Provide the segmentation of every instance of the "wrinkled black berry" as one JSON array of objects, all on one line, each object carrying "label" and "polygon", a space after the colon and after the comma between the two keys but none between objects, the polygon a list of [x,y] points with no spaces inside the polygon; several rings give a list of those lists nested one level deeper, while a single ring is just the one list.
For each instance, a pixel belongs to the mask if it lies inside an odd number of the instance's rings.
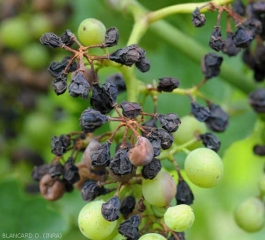
[{"label": "wrinkled black berry", "polygon": [[250,36],[254,37],[254,36],[262,33],[263,29],[263,25],[261,21],[256,18],[248,18],[243,24],[243,26],[246,31]]},{"label": "wrinkled black berry", "polygon": [[48,170],[48,174],[52,177],[58,177],[62,175],[63,173],[63,165],[59,162],[55,162],[51,163]]},{"label": "wrinkled black berry", "polygon": [[86,133],[92,132],[103,124],[107,122],[107,120],[108,120],[106,116],[100,113],[100,112],[90,108],[88,108],[82,112],[80,119],[80,124],[82,128],[82,130]]},{"label": "wrinkled black berry", "polygon": [[116,84],[111,82],[106,82],[104,83],[103,83],[102,87],[104,95],[105,101],[107,101],[111,107],[112,106],[116,103],[116,101],[118,93],[118,88]]},{"label": "wrinkled black berry", "polygon": [[132,212],[135,207],[136,202],[134,197],[133,196],[129,196],[125,198],[122,202],[120,208],[120,212],[123,216],[125,219],[131,212],[132,214]]},{"label": "wrinkled black berry", "polygon": [[118,88],[118,93],[120,93],[124,91],[126,91],[126,85],[122,74],[120,73],[116,73],[111,75],[106,79],[106,82],[110,82],[115,84]]},{"label": "wrinkled black berry", "polygon": [[197,120],[201,122],[205,122],[211,115],[211,113],[208,107],[205,107],[200,105],[196,102],[191,102],[191,112]]},{"label": "wrinkled black berry", "polygon": [[47,174],[49,169],[49,165],[45,164],[38,166],[34,166],[34,167],[31,174],[33,180],[37,181],[38,182],[40,181],[43,176]]},{"label": "wrinkled black berry", "polygon": [[63,43],[64,44],[66,44],[64,45],[71,47],[74,42],[74,34],[68,29],[61,35],[61,39]]},{"label": "wrinkled black berry", "polygon": [[74,188],[73,184],[69,182],[65,179],[62,179],[62,183],[64,184],[65,190],[67,192],[71,192],[75,189]]},{"label": "wrinkled black berry", "polygon": [[215,27],[212,33],[210,38],[209,45],[212,49],[219,52],[220,51],[224,48],[224,44],[225,44],[223,39],[222,38],[221,29],[218,25],[218,27]]},{"label": "wrinkled black berry", "polygon": [[238,27],[238,28],[234,35],[233,36],[233,40],[235,44],[236,47],[245,48],[249,47],[249,46],[253,39],[253,37],[247,30],[242,28],[243,27]]},{"label": "wrinkled black berry", "polygon": [[88,82],[85,78],[83,72],[79,71],[72,77],[72,79],[70,84],[68,88],[68,89],[70,96],[74,97],[78,97],[79,96],[84,99],[87,99],[89,94],[90,86]]},{"label": "wrinkled black berry", "polygon": [[199,135],[200,139],[202,140],[202,142],[206,148],[208,148],[216,152],[218,152],[219,148],[220,148],[221,144],[220,140],[213,134],[211,133],[207,133]]},{"label": "wrinkled black berry", "polygon": [[192,13],[192,22],[195,27],[201,27],[205,25],[206,20],[205,15],[200,13],[200,9],[197,7]]},{"label": "wrinkled black berry", "polygon": [[117,196],[113,196],[115,197],[110,198],[107,202],[103,203],[101,209],[102,216],[108,221],[114,221],[118,219],[119,217],[120,201],[118,197]]},{"label": "wrinkled black berry", "polygon": [[63,178],[65,179],[72,184],[73,184],[79,181],[80,180],[80,176],[78,172],[78,166],[77,168],[74,164],[74,161],[72,157],[69,157],[67,161],[65,162],[63,172]]},{"label": "wrinkled black berry", "polygon": [[183,179],[179,179],[179,181],[177,185],[177,187],[176,200],[178,205],[181,204],[185,204],[190,205],[192,204],[194,200],[194,196],[191,189],[187,183]]},{"label": "wrinkled black berry", "polygon": [[112,145],[108,142],[106,142],[102,144],[96,151],[92,151],[90,157],[91,161],[91,165],[94,167],[105,167],[109,165],[110,161],[110,145]]},{"label": "wrinkled black berry", "polygon": [[41,36],[40,40],[41,44],[46,45],[44,46],[48,46],[52,48],[57,48],[62,46],[63,44],[62,39],[55,34],[51,32],[47,33],[46,33]]},{"label": "wrinkled black berry", "polygon": [[119,33],[117,28],[116,27],[112,27],[108,29],[107,30],[105,36],[105,40],[103,44],[104,44],[105,47],[110,47],[114,46],[118,44],[119,37]]},{"label": "wrinkled black berry", "polygon": [[[64,57],[61,62],[58,62],[52,61],[47,70],[53,77],[58,78],[63,72],[68,64],[70,60],[70,57]],[[76,71],[77,69],[77,64],[74,60],[70,65],[68,69],[67,68],[67,73]]]},{"label": "wrinkled black berry", "polygon": [[209,53],[205,55],[202,60],[202,71],[206,79],[210,79],[211,78],[219,75],[220,73],[220,67],[222,63],[223,59],[223,57],[216,55],[218,54],[213,53]]},{"label": "wrinkled black berry", "polygon": [[160,145],[163,150],[169,149],[171,146],[174,140],[173,135],[169,133],[163,129],[152,129],[152,131],[146,136],[149,140],[153,146],[154,146],[152,142],[155,140],[159,140],[160,141]]},{"label": "wrinkled black berry", "polygon": [[157,90],[160,92],[164,91],[165,92],[171,92],[175,89],[178,88],[179,84],[179,80],[175,78],[167,77],[162,77],[164,78],[159,78],[159,84],[158,82]]},{"label": "wrinkled black berry", "polygon": [[152,145],[154,153],[154,157],[159,156],[161,152],[161,140],[158,138],[149,138],[149,140]]},{"label": "wrinkled black berry", "polygon": [[235,0],[232,7],[234,12],[236,12],[238,15],[243,16],[245,15],[245,7],[243,3],[242,4],[242,0]]},{"label": "wrinkled black berry", "polygon": [[210,113],[211,111],[211,116],[208,117],[205,122],[208,128],[216,132],[221,132],[225,131],[228,125],[229,121],[229,117],[228,115],[219,105],[211,104],[209,107]]},{"label": "wrinkled black berry", "polygon": [[51,152],[56,155],[59,156],[63,155],[67,150],[67,149],[70,145],[71,144],[70,139],[67,135],[62,135],[58,137],[56,136],[53,137],[51,143]]},{"label": "wrinkled black berry", "polygon": [[122,222],[119,227],[118,230],[120,234],[128,238],[136,239],[140,237],[140,236],[139,232],[138,227],[140,224],[140,217],[137,215],[133,215],[128,219]]},{"label": "wrinkled black berry", "polygon": [[249,94],[249,102],[253,109],[258,113],[264,113],[265,111],[265,89],[263,88],[259,88],[253,91]]},{"label": "wrinkled black berry", "polygon": [[156,118],[157,118],[161,125],[163,129],[170,133],[177,131],[178,128],[181,123],[181,122],[177,114],[169,113],[171,114],[162,115],[164,114],[157,114]]},{"label": "wrinkled black berry", "polygon": [[141,112],[142,108],[138,103],[132,102],[123,101],[120,105],[120,106],[122,109],[122,113],[125,117],[130,118],[132,119],[137,117]]},{"label": "wrinkled black berry", "polygon": [[99,186],[97,181],[90,180],[86,180],[83,184],[82,186],[81,193],[83,200],[87,201],[91,201],[95,199],[95,198],[99,196],[107,193],[106,189],[103,187],[101,187]]},{"label": "wrinkled black berry", "polygon": [[135,65],[139,71],[140,70],[142,72],[146,72],[150,70],[150,63],[148,59],[146,58],[141,58],[140,61],[136,62]]},{"label": "wrinkled black berry", "polygon": [[159,160],[155,158],[150,162],[150,163],[144,166],[143,167],[141,171],[142,175],[144,179],[152,179],[156,177],[156,176],[160,171],[162,167],[160,160]]},{"label": "wrinkled black berry", "polygon": [[67,75],[65,74],[61,74],[61,75],[54,79],[54,81],[52,83],[52,87],[54,91],[57,94],[55,95],[60,95],[64,93],[67,89]]},{"label": "wrinkled black berry", "polygon": [[227,37],[225,41],[225,44],[222,50],[223,53],[231,57],[232,56],[236,56],[239,52],[241,49],[236,47],[232,38],[233,34],[234,33],[228,32],[227,33]]},{"label": "wrinkled black berry", "polygon": [[261,156],[265,156],[265,145],[256,145],[253,147],[253,151],[255,155]]}]

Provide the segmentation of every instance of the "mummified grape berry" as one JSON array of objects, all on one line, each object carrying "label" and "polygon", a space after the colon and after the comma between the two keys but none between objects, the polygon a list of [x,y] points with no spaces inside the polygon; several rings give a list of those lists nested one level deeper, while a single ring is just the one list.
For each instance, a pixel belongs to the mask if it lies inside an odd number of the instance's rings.
[{"label": "mummified grape berry", "polygon": [[135,147],[131,148],[128,153],[128,156],[131,163],[135,166],[144,166],[151,162],[154,156],[153,146],[147,138],[141,136],[139,137],[138,137],[136,142]]},{"label": "mummified grape berry", "polygon": [[[56,61],[51,62],[51,63],[48,68],[48,72],[49,72],[51,76],[55,77],[57,80],[58,82],[58,77],[62,74],[68,64],[70,59],[72,59],[69,57],[64,57],[61,62],[54,62]],[[73,72],[77,70],[77,64],[74,60],[70,65],[65,74],[66,76],[66,73]]]},{"label": "mummified grape berry", "polygon": [[53,137],[51,143],[51,152],[56,155],[59,156],[63,155],[67,150],[67,149],[70,145],[71,144],[70,139],[67,135],[62,135],[58,137],[56,136]]},{"label": "mummified grape berry", "polygon": [[[156,147],[156,144],[160,143],[161,148],[164,150],[169,149],[171,146],[174,140],[173,135],[169,133],[163,129],[159,129],[155,128],[151,130],[151,131],[146,137],[149,139],[153,146],[153,148]],[[156,151],[158,151],[158,149],[153,149]]]},{"label": "mummified grape berry", "polygon": [[197,7],[192,13],[192,22],[195,27],[201,27],[205,25],[206,20],[205,15],[200,13],[200,9]]},{"label": "mummified grape berry", "polygon": [[234,35],[233,36],[233,40],[235,44],[236,47],[245,48],[249,47],[249,46],[253,39],[253,36],[249,34],[249,32],[245,29],[241,27],[238,27],[238,28]]},{"label": "mummified grape berry", "polygon": [[132,214],[132,212],[135,207],[136,202],[134,197],[133,196],[129,196],[125,198],[122,202],[120,208],[120,212],[123,216],[125,219],[131,212]]},{"label": "mummified grape berry", "polygon": [[102,215],[106,220],[110,221],[114,221],[118,219],[119,217],[120,201],[118,197],[117,196],[113,196],[115,197],[110,198],[107,202],[102,204],[102,208],[101,209]]},{"label": "mummified grape berry", "polygon": [[63,165],[59,162],[54,162],[49,165],[48,173],[52,178],[54,177],[58,177],[62,175],[63,173]]},{"label": "mummified grape berry", "polygon": [[211,35],[210,41],[209,42],[209,46],[214,50],[218,52],[219,51],[223,49],[224,48],[224,44],[225,44],[223,39],[222,38],[221,30],[220,26],[216,26],[218,27],[215,27]]},{"label": "mummified grape berry", "polygon": [[231,57],[231,56],[235,56],[239,53],[241,49],[236,47],[234,42],[232,38],[233,37],[233,33],[229,32],[227,32],[227,36],[225,40],[225,44],[222,50],[223,53]]},{"label": "mummified grape berry", "polygon": [[101,200],[96,200],[98,201],[94,201],[90,202],[82,208],[79,214],[78,219],[78,223],[80,230],[84,236],[85,236],[90,239],[99,240],[103,240],[107,238],[114,230],[116,226],[117,222],[118,221],[113,221],[111,222],[104,219],[101,212],[102,204],[105,203]]},{"label": "mummified grape berry", "polygon": [[48,164],[44,164],[39,166],[34,166],[33,171],[32,169],[32,173],[31,175],[33,180],[37,181],[37,182],[41,180],[44,175],[48,174],[49,168],[50,166]]},{"label": "mummified grape berry", "polygon": [[82,161],[89,169],[92,168],[91,161],[91,156],[92,152],[94,152],[98,150],[98,149],[101,145],[98,141],[92,138],[87,146],[84,152],[82,157]]},{"label": "mummified grape berry", "polygon": [[64,93],[67,89],[67,76],[66,74],[62,74],[57,77],[56,77],[52,83],[52,87],[54,91],[58,96]]},{"label": "mummified grape berry", "polygon": [[71,82],[68,88],[68,89],[70,96],[74,97],[78,97],[79,96],[84,99],[87,99],[89,94],[90,86],[84,76],[84,73],[80,71],[79,71],[73,75]]},{"label": "mummified grape berry", "polygon": [[72,184],[73,184],[79,181],[80,179],[80,177],[78,171],[78,166],[77,168],[74,164],[74,159],[71,157],[70,156],[66,162],[65,161],[63,172],[63,178],[65,179]]},{"label": "mummified grape berry", "polygon": [[132,102],[123,101],[120,105],[120,106],[122,109],[122,113],[125,117],[133,119],[134,118],[135,118],[141,113],[142,109],[142,108],[138,103]]},{"label": "mummified grape berry", "polygon": [[91,165],[93,168],[98,167],[105,167],[109,165],[111,157],[110,156],[110,145],[111,145],[108,141],[104,143],[96,150],[91,152],[90,158],[91,160]]},{"label": "mummified grape berry", "polygon": [[264,227],[265,219],[265,210],[263,201],[258,198],[254,197],[247,199],[236,207],[234,214],[235,220],[239,227],[248,232],[256,232],[260,230]]},{"label": "mummified grape berry", "polygon": [[220,148],[221,144],[220,140],[213,134],[211,133],[207,133],[203,134],[199,135],[199,136],[203,143],[205,147],[210,149],[216,152],[218,152],[219,148]]},{"label": "mummified grape berry", "polygon": [[150,162],[150,163],[144,166],[143,167],[141,171],[142,175],[144,179],[151,179],[155,178],[160,171],[162,167],[160,160],[159,160],[155,158]]},{"label": "mummified grape berry", "polygon": [[101,195],[106,194],[106,189],[103,187],[99,186],[97,181],[90,180],[86,180],[83,184],[81,192],[83,200],[87,201],[91,201],[95,199],[97,197]]},{"label": "mummified grape berry", "polygon": [[213,187],[219,183],[222,178],[223,174],[223,164],[221,159],[213,150],[206,148],[199,148],[190,152],[187,156],[185,160],[184,167],[187,176],[191,182],[200,187],[204,188],[208,188]]},{"label": "mummified grape berry", "polygon": [[159,234],[155,233],[148,233],[143,235],[138,239],[141,240],[165,240],[167,239],[163,236]]},{"label": "mummified grape berry", "polygon": [[223,57],[216,55],[218,54],[212,53],[208,53],[203,57],[201,65],[202,71],[206,79],[210,79],[211,78],[219,75],[220,73],[220,67],[223,61]]},{"label": "mummified grape berry", "polygon": [[103,43],[105,47],[110,47],[114,46],[118,44],[119,37],[119,33],[117,28],[116,27],[112,27],[108,29],[107,30],[105,34],[105,39],[104,43]]},{"label": "mummified grape berry", "polygon": [[162,77],[164,78],[159,78],[159,82],[157,87],[157,91],[162,92],[162,91],[167,92],[171,92],[175,89],[178,88],[179,84],[179,80],[175,78],[169,77]]},{"label": "mummified grape berry", "polygon": [[185,204],[190,205],[192,204],[194,200],[194,196],[191,189],[187,183],[187,182],[182,179],[179,179],[179,181],[177,185],[177,192],[176,196],[177,204]]},{"label": "mummified grape berry", "polygon": [[121,223],[118,229],[119,233],[124,236],[128,238],[134,239],[138,239],[140,236],[139,232],[138,227],[140,224],[140,217],[137,215],[132,215],[131,217]]},{"label": "mummified grape berry", "polygon": [[46,33],[41,36],[40,40],[41,44],[46,45],[44,46],[48,46],[52,48],[57,48],[62,46],[63,44],[62,39],[55,34],[51,32],[50,33]]},{"label": "mummified grape berry", "polygon": [[259,113],[264,113],[265,111],[265,89],[263,88],[259,88],[253,91],[249,94],[249,102],[252,107],[254,110],[255,111]]},{"label": "mummified grape berry", "polygon": [[191,102],[191,112],[197,120],[201,122],[205,122],[211,115],[211,112],[210,112],[208,107],[205,107],[200,105],[196,102]]},{"label": "mummified grape berry", "polygon": [[118,93],[120,93],[124,91],[126,91],[126,86],[125,81],[121,73],[116,73],[114,74],[113,74],[109,76],[108,77],[106,80],[106,82],[110,82],[115,84],[116,85],[118,89]]},{"label": "mummified grape berry", "polygon": [[107,120],[108,120],[106,116],[100,113],[100,112],[90,108],[88,108],[82,112],[80,119],[80,124],[82,128],[82,129],[85,133],[92,132],[103,124],[107,122]]},{"label": "mummified grape berry", "polygon": [[169,207],[165,213],[164,216],[165,224],[172,230],[178,232],[183,232],[187,230],[193,225],[195,218],[195,216],[191,207],[185,204],[181,204],[173,207]]},{"label": "mummified grape berry", "polygon": [[65,44],[66,46],[70,46],[69,47],[73,45],[74,41],[74,37],[75,37],[73,33],[68,29],[60,36],[62,37],[60,37],[64,45]]},{"label": "mummified grape berry", "polygon": [[157,118],[161,125],[163,129],[170,133],[177,131],[178,128],[181,123],[181,122],[177,114],[175,114],[171,113],[166,115],[162,114],[157,114],[156,118]]}]

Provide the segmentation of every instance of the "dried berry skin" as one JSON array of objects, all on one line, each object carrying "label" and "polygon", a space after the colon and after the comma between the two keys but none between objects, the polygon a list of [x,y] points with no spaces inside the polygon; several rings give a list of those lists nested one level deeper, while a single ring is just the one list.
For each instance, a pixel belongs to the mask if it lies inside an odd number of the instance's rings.
[{"label": "dried berry skin", "polygon": [[204,14],[200,14],[200,10],[197,6],[196,8],[192,13],[192,22],[195,27],[201,27],[205,25],[206,19]]},{"label": "dried berry skin", "polygon": [[143,167],[141,171],[142,175],[144,179],[152,179],[156,177],[156,176],[160,171],[162,167],[160,160],[159,160],[155,158],[150,162],[150,163],[144,166]]},{"label": "dried berry skin", "polygon": [[122,112],[123,116],[124,116],[128,118],[134,119],[135,118],[141,113],[142,109],[142,108],[138,103],[132,102],[123,101],[120,105],[121,109],[122,107]]},{"label": "dried berry skin", "polygon": [[125,198],[122,202],[120,208],[120,212],[123,216],[125,219],[131,212],[132,214],[132,212],[135,207],[136,202],[134,197],[133,196],[129,196]]},{"label": "dried berry skin", "polygon": [[248,35],[252,36],[253,38],[255,35],[259,35],[262,34],[263,30],[263,25],[260,19],[259,21],[258,19],[253,17],[254,18],[249,18],[243,23],[243,27],[244,27]]},{"label": "dried berry skin", "polygon": [[182,179],[180,179],[177,186],[177,191],[176,196],[177,204],[185,204],[190,205],[192,204],[194,200],[194,196],[192,192],[192,191],[187,183]]},{"label": "dried berry skin", "polygon": [[103,187],[98,186],[98,182],[96,181],[90,180],[86,180],[88,181],[85,181],[82,187],[81,192],[82,197],[84,201],[92,201],[97,197],[101,195],[106,194],[106,189]]},{"label": "dried berry skin", "polygon": [[[64,57],[61,62],[58,62],[52,61],[47,70],[53,77],[57,78],[62,74],[69,62],[70,58],[71,57]],[[76,71],[77,69],[77,64],[74,60],[70,65],[68,69],[67,68],[67,73]]]},{"label": "dried berry skin", "polygon": [[70,145],[71,144],[70,139],[67,135],[62,135],[58,137],[56,136],[53,137],[51,143],[51,152],[57,156],[60,156],[64,154],[67,150],[67,149]]},{"label": "dried berry skin", "polygon": [[233,41],[234,41],[236,47],[245,48],[249,47],[249,46],[253,39],[253,36],[249,34],[249,32],[241,27],[238,27],[238,28],[233,37]]},{"label": "dried berry skin", "polygon": [[173,135],[169,133],[163,129],[153,129],[147,136],[147,138],[150,140],[151,144],[153,140],[157,140],[157,138],[160,142],[160,145],[163,150],[169,149],[171,146],[174,140]]},{"label": "dried berry skin", "polygon": [[254,154],[260,156],[265,156],[265,145],[258,145],[258,144],[254,146],[253,149]]},{"label": "dried berry skin", "polygon": [[107,202],[102,204],[101,212],[103,217],[108,221],[114,221],[118,219],[119,217],[120,201],[118,197],[117,196],[113,196],[115,197],[110,198]]},{"label": "dried berry skin", "polygon": [[222,38],[221,30],[219,26],[217,27],[215,27],[212,33],[210,38],[209,45],[212,49],[218,52],[222,50],[224,47],[224,40]]},{"label": "dried berry skin", "polygon": [[122,74],[120,73],[116,73],[111,75],[106,79],[106,82],[110,82],[115,84],[116,85],[118,89],[118,93],[120,93],[124,91],[126,91],[126,86],[125,81]]},{"label": "dried berry skin", "polygon": [[156,157],[160,155],[161,151],[161,141],[160,139],[150,138],[149,139],[149,140],[152,145],[154,153],[154,157]]},{"label": "dried berry skin", "polygon": [[199,135],[199,136],[203,143],[205,147],[211,149],[216,152],[218,152],[219,148],[220,148],[221,144],[220,140],[213,134],[211,133],[207,133],[203,134]]},{"label": "dried berry skin", "polygon": [[181,122],[177,114],[171,113],[169,114],[164,115],[162,114],[157,114],[156,118],[157,118],[161,125],[163,129],[170,133],[177,131],[178,128],[181,123]]},{"label": "dried berry skin", "polygon": [[44,164],[39,166],[34,166],[34,167],[31,174],[33,180],[34,180],[38,182],[40,181],[43,176],[47,174],[49,169],[49,165],[48,164]]},{"label": "dried berry skin", "polygon": [[260,113],[264,113],[265,111],[265,89],[263,88],[259,88],[253,91],[249,94],[249,102],[252,107],[253,108],[255,112]]},{"label": "dried berry skin", "polygon": [[46,46],[50,46],[48,47],[55,48],[62,47],[63,44],[62,39],[55,34],[51,32],[47,33],[46,33],[41,36],[40,40],[41,44],[45,45]]},{"label": "dried berry skin", "polygon": [[211,113],[208,107],[205,107],[200,105],[196,102],[191,102],[191,112],[197,120],[201,122],[205,122],[211,115]]},{"label": "dried berry skin", "polygon": [[225,44],[222,50],[223,53],[231,57],[231,56],[235,56],[239,53],[241,49],[236,47],[232,38],[233,34],[234,33],[228,32],[227,33],[227,37],[225,41]]},{"label": "dried berry skin", "polygon": [[122,222],[119,227],[118,230],[119,233],[124,236],[128,238],[133,238],[131,239],[139,238],[140,236],[139,232],[138,227],[140,224],[140,217],[137,215],[133,215],[128,219]]},{"label": "dried berry skin", "polygon": [[104,44],[105,47],[110,47],[114,46],[118,44],[119,37],[119,33],[117,28],[116,27],[112,27],[108,29],[107,30],[105,36],[105,40],[103,44]]},{"label": "dried berry skin", "polygon": [[80,180],[80,176],[78,172],[78,166],[77,168],[74,164],[74,161],[72,157],[69,157],[67,161],[65,162],[63,172],[63,178],[65,179],[72,184],[73,184],[79,181]]},{"label": "dried berry skin", "polygon": [[116,102],[117,97],[118,93],[118,86],[117,88],[116,84],[110,82],[106,82],[104,83],[103,83],[102,87],[104,96],[104,100],[108,102],[108,104],[112,107]]},{"label": "dried berry skin", "polygon": [[110,156],[110,143],[108,142],[106,142],[102,144],[96,151],[92,151],[90,156],[91,162],[92,167],[105,167],[109,165],[111,157]]},{"label": "dried berry skin", "polygon": [[215,104],[211,104],[209,107],[210,113],[211,111],[211,116],[208,117],[205,122],[208,128],[216,132],[221,132],[225,131],[228,125],[229,121],[229,116],[220,106]]},{"label": "dried berry skin", "polygon": [[73,77],[69,86],[68,89],[70,96],[74,97],[78,97],[79,96],[83,99],[87,99],[89,94],[90,86],[86,79],[85,78],[83,72],[79,71],[73,76]]},{"label": "dried berry skin", "polygon": [[60,162],[53,162],[55,163],[51,163],[48,170],[48,174],[53,178],[54,177],[58,177],[62,175],[63,173],[63,164],[62,166]]},{"label": "dried berry skin", "polygon": [[57,96],[58,96],[64,93],[67,89],[67,76],[66,74],[62,74],[56,78],[52,83],[52,85],[53,89]]},{"label": "dried berry skin", "polygon": [[210,79],[211,78],[219,75],[220,73],[220,67],[222,63],[223,59],[223,57],[216,55],[218,54],[213,53],[209,53],[205,55],[202,60],[202,71],[206,79]]},{"label": "dried berry skin", "polygon": [[68,28],[66,31],[65,29],[65,32],[61,35],[61,39],[63,43],[64,44],[69,47],[73,45],[74,41],[75,40],[73,40],[75,36],[74,35]]},{"label": "dried berry skin", "polygon": [[179,84],[179,80],[175,78],[167,77],[162,77],[164,78],[159,78],[159,84],[158,82],[157,90],[160,92],[164,91],[165,92],[171,92],[175,89],[178,88]]},{"label": "dried berry skin", "polygon": [[86,133],[92,132],[103,124],[107,122],[107,117],[104,115],[100,113],[100,112],[90,108],[88,108],[82,112],[80,119],[80,124],[82,128],[82,130]]},{"label": "dried berry skin", "polygon": [[142,72],[146,72],[150,70],[150,63],[148,59],[146,58],[141,58],[140,61],[136,62],[135,65],[139,71],[140,70]]}]

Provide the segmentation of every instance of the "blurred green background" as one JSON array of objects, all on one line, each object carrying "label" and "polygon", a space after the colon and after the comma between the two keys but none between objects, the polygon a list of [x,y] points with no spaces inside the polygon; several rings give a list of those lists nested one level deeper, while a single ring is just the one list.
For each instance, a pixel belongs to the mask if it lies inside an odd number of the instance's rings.
[{"label": "blurred green background", "polygon": [[[85,18],[93,17],[102,21],[107,27],[116,26],[120,33],[119,46],[113,47],[113,51],[121,47],[125,46],[133,26],[133,18],[125,12],[118,12],[111,8],[111,1],[95,0],[27,0],[0,0],[0,111],[0,216],[0,239],[12,233],[30,233],[34,234],[53,233],[60,233],[63,240],[78,239],[85,239],[79,231],[77,224],[77,217],[80,210],[85,204],[77,190],[71,193],[66,193],[63,198],[55,202],[49,202],[43,199],[38,192],[38,186],[31,179],[32,166],[51,161],[53,157],[50,151],[50,143],[52,136],[80,130],[79,123],[80,113],[90,104],[86,101],[72,98],[67,94],[57,97],[51,88],[52,78],[46,70],[52,60],[58,61],[68,54],[63,51],[45,48],[39,42],[40,34],[51,31],[60,36],[67,28],[76,34],[79,23]],[[226,132],[218,135],[222,143],[220,151],[225,167],[224,180],[214,189],[202,189],[190,184],[195,196],[195,201],[193,206],[196,218],[194,226],[186,234],[188,240],[258,240],[265,239],[265,230],[250,234],[239,229],[233,220],[233,211],[236,205],[245,199],[258,194],[257,182],[263,170],[264,159],[253,155],[252,150],[254,144],[262,141],[261,130],[257,122],[257,116],[248,105],[246,95],[228,84],[218,76],[201,88],[207,97],[221,106],[231,114],[230,125]],[[136,72],[138,78],[147,83],[164,76],[178,77],[182,88],[190,87],[201,81],[203,77],[199,64],[158,36],[156,32],[148,30],[140,42],[140,46],[147,51],[147,57],[151,63],[151,70],[145,74]],[[215,13],[206,13],[207,25],[200,29],[192,27],[190,14],[167,16],[166,21],[201,44],[209,51],[208,41],[217,16]],[[159,113],[176,112],[180,117],[189,113],[189,98],[166,94],[159,97],[158,108]],[[252,77],[252,73],[242,64],[240,55],[230,59],[224,56],[225,62],[244,75]],[[140,4],[151,10],[186,1],[177,1],[172,0],[156,1],[140,0]],[[99,72],[99,80],[104,81],[109,74],[118,70],[108,68]],[[148,98],[143,109],[153,111],[153,105]],[[118,99],[126,99],[126,94],[122,94]],[[180,163],[183,156],[178,156]],[[190,49],[191,53],[197,49]]]}]

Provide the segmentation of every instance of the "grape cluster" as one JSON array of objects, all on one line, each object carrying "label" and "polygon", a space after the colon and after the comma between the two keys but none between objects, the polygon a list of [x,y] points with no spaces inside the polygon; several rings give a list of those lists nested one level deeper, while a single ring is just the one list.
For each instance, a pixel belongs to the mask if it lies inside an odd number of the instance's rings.
[{"label": "grape cluster", "polygon": [[[193,224],[195,216],[191,207],[194,201],[194,195],[190,186],[190,182],[202,188],[214,187],[223,177],[223,164],[217,153],[221,144],[218,138],[211,132],[222,132],[226,130],[229,120],[228,114],[218,105],[202,96],[207,106],[203,106],[195,97],[200,96],[199,88],[213,78],[219,75],[223,58],[214,53],[206,54],[202,60],[202,68],[203,80],[197,85],[189,89],[179,89],[179,79],[167,76],[161,77],[152,85],[141,85],[143,93],[153,97],[155,107],[153,113],[145,112],[141,103],[129,101],[118,102],[118,94],[126,90],[126,84],[122,74],[113,74],[102,84],[97,77],[100,68],[107,65],[125,68],[134,66],[143,73],[150,69],[150,64],[146,56],[146,51],[134,44],[119,49],[111,53],[100,56],[89,53],[92,48],[105,49],[117,45],[119,38],[119,31],[114,26],[108,29],[97,19],[85,19],[78,28],[78,38],[68,29],[60,36],[50,32],[43,34],[39,40],[42,44],[51,48],[61,48],[71,53],[59,62],[52,62],[47,69],[53,78],[52,86],[56,95],[64,94],[68,90],[70,97],[88,99],[89,105],[80,115],[79,123],[82,131],[52,137],[51,152],[56,156],[51,163],[35,167],[32,174],[33,179],[39,182],[42,195],[48,200],[57,200],[66,192],[70,192],[74,187],[80,190],[82,199],[88,202],[80,212],[78,220],[80,231],[88,238],[97,240],[104,239],[113,239],[117,236],[122,236],[128,239],[185,239],[185,233]],[[155,95],[162,93],[185,94],[190,100],[190,114],[181,118],[175,113],[157,113]],[[187,153],[184,169],[188,179],[183,179],[182,172],[174,156],[181,151]],[[204,24],[205,19],[198,9],[192,14],[197,26]],[[175,177],[163,167],[164,159],[172,164]],[[111,131],[102,133],[97,132],[105,125],[109,125]],[[70,151],[70,156],[64,159]]]}]

